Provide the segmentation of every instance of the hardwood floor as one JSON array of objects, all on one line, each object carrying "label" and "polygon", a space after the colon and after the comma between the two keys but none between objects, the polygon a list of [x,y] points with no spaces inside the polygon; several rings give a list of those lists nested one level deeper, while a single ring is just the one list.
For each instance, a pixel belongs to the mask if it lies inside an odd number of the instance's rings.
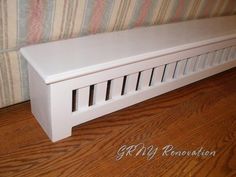
[{"label": "hardwood floor", "polygon": [[[30,103],[28,102],[5,108],[0,110],[0,177],[15,176],[22,176],[27,177],[36,176],[101,177],[156,177],[161,176],[170,177],[174,176],[187,177],[193,176],[202,177],[208,176],[213,177],[231,177],[236,176],[236,68],[225,72],[141,103],[117,112],[102,117],[74,128],[72,137],[66,139],[56,143],[51,143],[30,112]],[[198,150],[202,147],[206,151],[215,151],[215,156],[190,156],[184,155],[180,156],[164,155],[162,148],[168,145],[173,145],[176,151],[189,151]],[[116,155],[122,155],[122,145],[132,146],[139,143],[144,143],[145,147],[152,146],[159,148],[153,157],[148,154],[138,154],[138,149],[131,149],[130,153],[119,156]],[[116,160],[119,157],[122,159]]]}]

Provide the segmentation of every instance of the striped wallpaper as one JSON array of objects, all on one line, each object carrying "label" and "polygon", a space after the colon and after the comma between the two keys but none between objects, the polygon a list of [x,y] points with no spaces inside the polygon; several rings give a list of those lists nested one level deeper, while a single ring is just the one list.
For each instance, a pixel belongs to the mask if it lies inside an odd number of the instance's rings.
[{"label": "striped wallpaper", "polygon": [[27,66],[25,60],[21,58],[18,52],[19,48],[27,45],[50,41],[76,37],[103,32],[107,32],[132,28],[140,26],[157,25],[185,20],[236,14],[236,0],[0,0],[0,108],[6,106],[24,101],[29,99],[28,85]]}]

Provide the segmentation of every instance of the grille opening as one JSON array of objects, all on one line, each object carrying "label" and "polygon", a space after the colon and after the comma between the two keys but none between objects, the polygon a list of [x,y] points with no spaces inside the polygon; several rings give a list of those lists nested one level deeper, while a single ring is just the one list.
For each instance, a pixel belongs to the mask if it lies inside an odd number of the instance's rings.
[{"label": "grille opening", "polygon": [[[174,79],[177,68],[177,63],[179,62],[176,62],[175,65],[174,71],[172,77],[172,79]],[[181,61],[181,60],[180,59],[180,61]]]},{"label": "grille opening", "polygon": [[226,52],[226,54],[224,60],[225,61],[227,61],[229,57],[230,52],[230,48],[225,48]]},{"label": "grille opening", "polygon": [[77,110],[77,103],[76,105],[77,99],[77,90],[72,90],[72,112],[78,111]]},{"label": "grille opening", "polygon": [[189,59],[187,59],[184,69],[184,71],[183,75],[186,75],[187,73],[187,68],[189,61]]},{"label": "grille opening", "polygon": [[162,75],[161,82],[165,81],[164,80],[164,78],[166,70],[167,64],[165,64],[164,69]]},{"label": "grille opening", "polygon": [[89,91],[89,99],[88,106],[92,106],[94,103],[94,85],[91,85]]},{"label": "grille opening", "polygon": [[109,100],[110,98],[110,92],[111,84],[111,80],[108,80],[107,83],[106,96],[105,100]]},{"label": "grille opening", "polygon": [[124,95],[125,93],[125,88],[127,77],[128,76],[124,76],[122,87],[121,95]]},{"label": "grille opening", "polygon": [[136,86],[135,90],[137,91],[139,88],[139,84],[140,80],[141,72],[139,72],[138,75]]},{"label": "grille opening", "polygon": [[152,68],[151,76],[150,77],[149,86],[151,86],[153,78],[154,70],[154,68]]}]

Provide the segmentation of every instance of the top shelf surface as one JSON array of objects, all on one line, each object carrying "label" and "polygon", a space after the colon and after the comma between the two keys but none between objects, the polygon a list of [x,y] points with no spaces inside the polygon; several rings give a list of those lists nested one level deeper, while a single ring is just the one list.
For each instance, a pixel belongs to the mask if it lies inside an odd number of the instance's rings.
[{"label": "top shelf surface", "polygon": [[123,65],[166,54],[196,47],[207,44],[229,39],[236,38],[236,16],[230,16],[226,17],[221,17],[206,19],[188,21],[148,27],[142,27],[123,31],[104,33],[66,40],[44,43],[21,48],[21,53],[42,78],[46,84],[49,84],[99,71],[114,67]]}]

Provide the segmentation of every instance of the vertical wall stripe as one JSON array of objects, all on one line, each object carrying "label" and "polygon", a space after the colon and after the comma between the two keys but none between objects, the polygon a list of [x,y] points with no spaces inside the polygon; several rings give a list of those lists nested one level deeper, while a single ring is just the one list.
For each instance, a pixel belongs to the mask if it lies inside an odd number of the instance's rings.
[{"label": "vertical wall stripe", "polygon": [[121,24],[120,29],[125,29],[130,28],[130,22],[132,18],[132,14],[134,9],[135,9],[136,1],[137,1],[139,0],[133,1],[135,0],[130,0],[125,9],[125,15],[123,16],[123,20]]},{"label": "vertical wall stripe", "polygon": [[230,0],[231,4],[230,2],[230,5],[228,5],[230,8],[228,13],[229,15],[233,15],[234,13],[234,12],[236,5],[236,1],[234,0]]},{"label": "vertical wall stripe", "polygon": [[170,2],[170,0],[165,0],[163,1],[162,2],[161,6],[157,19],[156,20],[156,24],[160,24],[165,23],[164,19]]},{"label": "vertical wall stripe", "polygon": [[66,13],[64,20],[64,32],[62,38],[62,39],[65,38],[69,38],[69,36],[72,23],[73,25],[72,17],[73,11],[75,7],[74,4],[75,1],[71,0],[72,1],[67,1],[67,6],[64,7],[66,7],[66,11],[65,15]]},{"label": "vertical wall stripe", "polygon": [[7,6],[7,1],[2,1],[3,5],[2,4],[3,10],[2,8],[3,12],[3,17],[4,15],[3,21],[3,25],[5,29],[4,30],[3,36],[3,40],[5,48],[8,48],[8,17],[9,19],[8,15]]},{"label": "vertical wall stripe", "polygon": [[1,96],[2,98],[0,102],[1,102],[1,105],[6,105],[8,104],[6,100],[6,98],[10,96],[8,92],[8,83],[6,82],[7,78],[7,74],[5,62],[3,61],[5,61],[4,58],[4,53],[1,53],[0,56],[0,74],[1,78],[0,91],[1,89],[2,96]]},{"label": "vertical wall stripe", "polygon": [[50,0],[47,0],[47,2],[44,6],[45,8],[43,10],[43,18],[42,16],[43,20],[42,27],[43,28],[42,35],[42,40],[40,41],[45,42],[46,42],[50,40],[50,36],[52,31],[52,24],[54,8],[54,1]]},{"label": "vertical wall stripe", "polygon": [[6,84],[4,84],[6,88],[5,89],[5,93],[9,94],[8,95],[8,97],[6,97],[6,99],[7,103],[15,101],[13,100],[14,96],[12,90],[13,85],[12,80],[10,67],[8,66],[10,66],[9,62],[9,58],[7,53],[3,53],[3,61],[4,65],[2,66],[5,66],[5,70],[4,75],[5,73],[4,81],[5,79],[4,83]]},{"label": "vertical wall stripe", "polygon": [[94,8],[94,1],[91,1],[87,0],[86,2],[86,6],[84,14],[83,22],[81,28],[80,33],[79,35],[81,36],[86,35],[90,33],[89,29],[90,21],[92,17],[93,14],[92,11]]},{"label": "vertical wall stripe", "polygon": [[153,25],[153,21],[152,20],[154,15],[155,17],[155,9],[157,8],[158,2],[161,0],[151,0],[151,3],[148,10],[147,9],[147,14],[142,24],[142,26],[146,26],[146,25],[150,26],[148,25]]},{"label": "vertical wall stripe", "polygon": [[3,9],[3,1],[0,1],[0,47],[3,48],[4,48],[4,25],[3,18],[4,20]]},{"label": "vertical wall stripe", "polygon": [[189,7],[191,3],[191,1],[179,0],[175,7],[174,13],[175,12],[172,16],[172,18],[168,21],[175,22],[185,20],[186,15],[187,17]]},{"label": "vertical wall stripe", "polygon": [[234,9],[232,13],[232,14],[236,14],[236,0],[234,3]]},{"label": "vertical wall stripe", "polygon": [[118,14],[120,9],[121,1],[123,0],[115,0],[113,6],[113,8],[111,12],[111,16],[109,22],[108,21],[107,31],[113,31],[115,26],[115,24],[117,17],[119,14]]},{"label": "vertical wall stripe", "polygon": [[19,0],[17,1],[18,3],[18,21],[21,23],[18,23],[18,40],[17,38],[18,45],[16,46],[22,46],[26,45],[27,42],[26,37],[27,39],[27,34],[28,32],[26,26],[27,28],[28,15],[26,14],[29,14],[29,5],[27,0]]},{"label": "vertical wall stripe", "polygon": [[197,8],[199,4],[199,1],[201,0],[192,0],[192,5],[189,11],[188,15],[188,19],[191,19],[189,20],[194,19],[197,9]]},{"label": "vertical wall stripe", "polygon": [[129,28],[131,28],[135,26],[140,15],[142,6],[144,5],[146,0],[138,0],[136,1],[135,2],[132,14],[132,16],[129,23]]},{"label": "vertical wall stripe", "polygon": [[6,53],[2,53],[0,56],[0,66],[1,70],[0,71],[2,76],[5,76],[1,78],[3,79],[2,80],[1,87],[3,87],[3,91],[5,99],[4,100],[3,104],[8,104],[15,101],[12,99],[14,98],[14,94],[12,92],[13,83],[12,82],[12,78],[10,72],[11,72],[9,66],[9,61],[8,54]]},{"label": "vertical wall stripe", "polygon": [[193,18],[191,16],[191,14],[192,10],[194,5],[196,1],[197,0],[189,0],[189,6],[186,11],[186,13],[184,19],[185,20]]},{"label": "vertical wall stripe", "polygon": [[20,70],[19,66],[18,57],[16,52],[9,52],[8,54],[9,59],[9,63],[11,70],[11,72],[10,72],[12,76],[12,81],[11,85],[12,83],[13,94],[13,98],[14,102],[20,102],[22,99],[21,90],[24,90],[24,87],[20,87],[22,86],[21,81],[21,76],[20,76],[18,71]]},{"label": "vertical wall stripe", "polygon": [[[48,41],[50,37],[51,25],[53,10],[52,5],[53,7],[53,1],[39,0],[33,0],[29,2],[30,1],[24,0],[19,0],[17,1],[18,9],[18,21],[21,23],[18,23],[17,44],[19,46],[35,43],[44,42]],[[17,62],[15,62],[15,66],[17,63],[19,67],[18,71],[20,76],[21,90],[21,94],[22,100],[26,100],[29,99],[28,80],[27,69],[27,65],[26,61],[17,54],[14,58],[17,58]]]},{"label": "vertical wall stripe", "polygon": [[153,3],[152,0],[146,0],[142,1],[136,1],[135,8],[134,8],[132,16],[130,21],[131,21],[129,25],[129,28],[140,26],[142,26],[145,22],[148,16],[148,15],[152,14],[153,10],[153,8],[151,8]]},{"label": "vertical wall stripe", "polygon": [[106,0],[105,2],[105,6],[102,19],[101,18],[101,22],[99,26],[99,32],[104,32],[108,31],[109,25],[108,27],[109,23],[112,13],[112,11],[114,8],[115,1]]},{"label": "vertical wall stripe", "polygon": [[7,32],[8,40],[8,44],[7,48],[15,48],[17,45],[17,23],[18,25],[17,17],[18,13],[17,15],[17,0],[13,0],[15,1],[6,1],[7,3],[7,7],[6,7],[8,14],[9,14],[7,18],[8,18],[8,28]]},{"label": "vertical wall stripe", "polygon": [[95,1],[93,10],[91,11],[93,11],[93,15],[91,17],[90,21],[90,25],[89,29],[90,33],[97,33],[99,28],[99,24],[101,24],[103,14],[105,7],[105,2],[102,0],[98,0],[96,1]]},{"label": "vertical wall stripe", "polygon": [[73,35],[73,31],[76,19],[76,13],[78,10],[77,11],[78,5],[78,1],[73,1],[73,7],[74,7],[72,11],[72,15],[71,20],[72,21],[74,22],[70,24],[70,30],[68,34],[69,37],[71,38]]},{"label": "vertical wall stripe", "polygon": [[131,1],[127,1],[121,0],[121,1],[118,12],[117,18],[116,18],[113,30],[119,30],[119,29],[121,25],[120,25],[123,19],[126,14],[124,12],[124,8],[128,2],[129,4],[130,2]]},{"label": "vertical wall stripe", "polygon": [[28,69],[26,60],[24,59],[22,55],[18,54],[17,54],[19,69],[20,67],[19,73],[20,71],[21,85],[22,85],[21,88],[22,86],[21,92],[22,100],[28,100],[29,98],[29,90],[28,75]]},{"label": "vertical wall stripe", "polygon": [[156,3],[157,1],[156,5],[157,4],[154,10],[152,19],[151,20],[151,24],[156,25],[157,24],[157,20],[159,15],[159,13],[161,9],[161,4],[164,2],[161,2],[165,0],[157,0]]},{"label": "vertical wall stripe", "polygon": [[215,0],[214,6],[213,4],[211,10],[209,13],[209,17],[211,17],[215,16],[215,10],[216,10],[219,3],[219,0]]},{"label": "vertical wall stripe", "polygon": [[234,8],[234,6],[236,2],[235,0],[227,0],[225,3],[224,9],[223,10],[221,14],[222,15],[231,15]]},{"label": "vertical wall stripe", "polygon": [[61,29],[62,24],[63,10],[65,1],[63,0],[56,0],[54,6],[55,6],[54,9],[53,22],[52,29],[51,40],[56,40],[60,39]]},{"label": "vertical wall stripe", "polygon": [[[0,88],[0,92],[1,96],[0,105],[5,106],[23,101],[27,100],[29,99],[28,84],[25,84],[21,82],[28,82],[27,77],[27,69],[25,69],[26,65],[22,68],[19,64],[19,58],[17,52],[6,52],[0,54],[0,83],[1,81]],[[25,73],[27,78],[23,78],[20,70],[23,70],[23,73]],[[25,96],[20,92],[25,92]]]},{"label": "vertical wall stripe", "polygon": [[210,11],[211,13],[212,9],[214,9],[215,2],[214,4],[215,0],[207,0],[209,1],[205,2],[205,4],[203,8],[202,7],[201,17],[206,17],[210,16]]},{"label": "vertical wall stripe", "polygon": [[74,24],[72,32],[71,37],[75,36],[79,36],[79,34],[83,20],[85,11],[86,0],[80,0],[79,2],[78,0],[75,16]]},{"label": "vertical wall stripe", "polygon": [[204,10],[207,4],[207,1],[204,0],[200,0],[199,6],[198,7],[197,12],[195,16],[195,18],[203,18],[204,16]]},{"label": "vertical wall stripe", "polygon": [[221,2],[221,0],[215,0],[214,7],[213,6],[212,10],[209,15],[211,17],[213,17],[217,15],[218,11],[217,11],[219,6]]},{"label": "vertical wall stripe", "polygon": [[182,15],[185,11],[184,7],[186,7],[185,3],[187,2],[183,0],[179,0],[178,4],[177,5],[175,10],[175,14],[171,21],[180,21],[181,20],[183,15]]},{"label": "vertical wall stripe", "polygon": [[67,12],[68,1],[65,1],[63,7],[62,12],[61,16],[62,15],[61,23],[60,28],[59,38],[57,39],[62,39],[65,33],[65,20]]},{"label": "vertical wall stripe", "polygon": [[118,12],[117,17],[116,17],[113,30],[118,30],[122,28],[122,20],[123,22],[126,15],[127,11],[127,7],[129,6],[130,2],[130,0],[124,1],[126,0],[121,0],[120,7],[119,5]]},{"label": "vertical wall stripe", "polygon": [[[3,81],[4,74],[3,76],[1,70],[2,70],[1,67],[1,58],[0,61],[0,84],[1,82],[0,87],[0,108],[5,106],[6,105],[5,102],[5,98],[6,96],[4,92]],[[10,104],[12,104],[11,102]]]},{"label": "vertical wall stripe", "polygon": [[180,1],[176,1],[170,0],[168,5],[166,9],[166,13],[164,17],[164,23],[168,23],[172,21],[173,17],[174,15],[175,17],[176,10],[178,6],[178,2]]},{"label": "vertical wall stripe", "polygon": [[[17,22],[16,17],[17,13],[16,6],[16,2],[14,1],[9,1],[4,0],[0,1],[0,50],[4,50],[10,48],[15,48],[16,46],[16,34],[17,28],[16,26]],[[13,12],[15,13],[12,13]]]},{"label": "vertical wall stripe", "polygon": [[27,40],[29,44],[40,42],[41,37],[42,39],[43,27],[43,13],[44,5],[45,5],[43,1],[41,0],[37,0],[39,1],[29,1],[31,2],[30,6],[31,6],[30,10],[29,19],[27,26],[28,30],[28,36],[27,34],[28,39]]},{"label": "vertical wall stripe", "polygon": [[150,9],[151,4],[152,4],[151,0],[146,0],[142,2],[144,3],[140,10],[140,13],[137,20],[135,24],[135,26],[139,26],[143,25],[146,17],[147,17],[148,13],[148,12]]}]

